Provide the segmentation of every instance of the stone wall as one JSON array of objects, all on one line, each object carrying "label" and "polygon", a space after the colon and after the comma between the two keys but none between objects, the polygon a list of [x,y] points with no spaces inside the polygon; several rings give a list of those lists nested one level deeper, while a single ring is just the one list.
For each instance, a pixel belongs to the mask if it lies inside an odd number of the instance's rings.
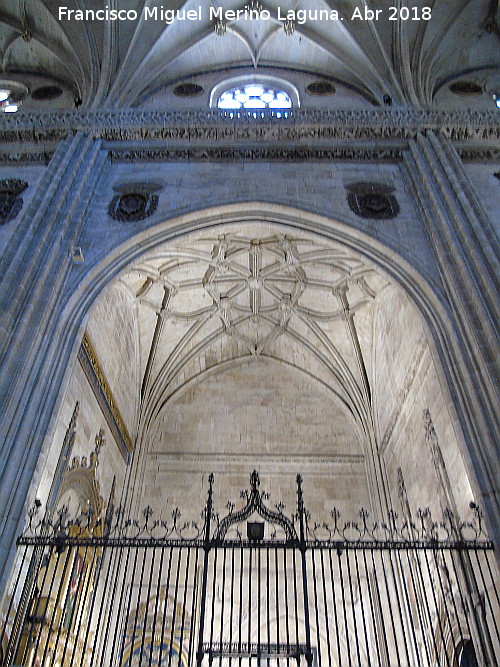
[{"label": "stone wall", "polygon": [[[89,260],[102,258],[136,233],[152,227],[158,223],[195,210],[239,202],[259,201],[296,207],[344,222],[368,234],[402,255],[425,275],[439,282],[435,269],[432,251],[398,165],[379,163],[350,164],[346,162],[288,162],[244,161],[227,162],[170,162],[131,164],[113,164],[109,172],[109,181],[102,186],[102,193],[93,210],[93,223],[82,242],[84,254]],[[113,188],[132,183],[141,184],[154,183],[161,187],[155,193],[159,199],[157,209],[151,217],[137,222],[120,222],[109,217],[109,205],[116,192]],[[374,220],[360,217],[351,210],[347,200],[347,186],[360,182],[379,183],[392,189],[399,206],[398,218]]]},{"label": "stone wall", "polygon": [[474,495],[469,482],[464,461],[460,453],[459,436],[454,427],[456,420],[451,403],[433,361],[425,327],[418,313],[405,295],[389,287],[381,300],[376,321],[374,392],[375,396],[380,448],[387,470],[393,507],[401,514],[398,467],[402,473],[412,511],[429,506],[438,519],[443,505],[450,506],[443,493],[441,474],[433,457],[426,433],[424,410],[429,410],[438,439],[449,483],[448,492],[455,505],[452,510],[457,510],[464,520],[469,514],[469,504]]},{"label": "stone wall", "polygon": [[139,345],[138,334],[138,324],[135,310],[136,306],[131,294],[118,284],[113,284],[106,289],[97,301],[89,316],[87,331],[118,408],[133,441],[136,435],[140,393]]},{"label": "stone wall", "polygon": [[275,363],[255,362],[236,365],[211,376],[183,392],[164,409],[160,427],[149,441],[149,451],[145,454],[144,475],[138,506],[150,504],[162,512],[169,512],[175,506],[202,509],[205,501],[207,475],[214,471],[216,501],[223,515],[226,501],[238,501],[240,490],[248,487],[249,475],[255,469],[260,473],[263,489],[271,492],[271,506],[281,501],[286,504],[288,513],[296,511],[295,478],[300,473],[304,478],[305,501],[314,519],[327,520],[334,505],[351,517],[356,516],[357,508],[370,505],[363,454],[358,433],[344,411],[335,403],[333,394],[303,373]]},{"label": "stone wall", "polygon": [[487,213],[490,221],[496,230],[497,235],[500,237],[500,162],[492,162],[488,164],[473,163],[465,165],[465,172],[472,183],[477,197],[480,203]]}]

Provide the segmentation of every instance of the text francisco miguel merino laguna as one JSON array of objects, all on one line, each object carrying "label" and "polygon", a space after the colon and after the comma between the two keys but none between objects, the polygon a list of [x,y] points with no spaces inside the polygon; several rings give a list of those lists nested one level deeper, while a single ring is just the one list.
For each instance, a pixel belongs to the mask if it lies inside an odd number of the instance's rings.
[{"label": "text francisco miguel merino laguna", "polygon": [[[197,21],[206,20],[227,22],[240,19],[249,20],[275,20],[283,21],[291,20],[303,25],[307,21],[343,21],[344,17],[340,16],[338,10],[324,9],[310,9],[284,10],[278,6],[277,13],[272,16],[270,11],[265,9],[259,10],[247,8],[234,10],[225,10],[220,7],[200,7],[189,9],[167,9],[162,6],[148,7],[143,8],[141,18],[145,21],[159,21],[170,24],[176,21]],[[58,11],[59,21],[69,20],[74,21],[137,21],[140,13],[132,9],[117,9],[106,7],[96,10],[79,10],[71,9],[65,6],[59,6]],[[388,20],[429,20],[431,16],[431,7],[420,8],[413,7],[411,11],[405,7],[405,15],[396,7],[388,7]],[[347,20],[376,21],[385,13],[382,9],[372,10],[364,5],[354,9]]]}]

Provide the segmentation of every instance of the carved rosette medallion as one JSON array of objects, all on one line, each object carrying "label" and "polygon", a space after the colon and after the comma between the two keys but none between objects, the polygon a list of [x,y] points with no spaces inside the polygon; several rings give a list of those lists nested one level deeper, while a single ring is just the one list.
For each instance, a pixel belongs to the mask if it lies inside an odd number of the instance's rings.
[{"label": "carved rosette medallion", "polygon": [[385,184],[366,182],[361,182],[345,186],[348,192],[347,199],[350,208],[359,217],[371,219],[388,219],[395,218],[399,212],[399,206],[395,197],[392,193],[394,188]]},{"label": "carved rosette medallion", "polygon": [[154,183],[129,183],[122,185],[114,186],[114,189],[117,193],[112,199],[109,206],[108,212],[111,217],[122,222],[133,222],[142,220],[150,216],[156,211],[159,199],[155,192],[162,187]]}]

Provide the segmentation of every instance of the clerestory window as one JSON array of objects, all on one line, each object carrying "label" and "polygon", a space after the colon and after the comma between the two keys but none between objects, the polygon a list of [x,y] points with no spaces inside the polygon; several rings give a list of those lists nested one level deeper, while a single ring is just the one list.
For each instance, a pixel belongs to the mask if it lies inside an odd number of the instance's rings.
[{"label": "clerestory window", "polygon": [[235,110],[239,109],[260,110],[269,109],[286,110],[292,108],[292,102],[290,96],[285,91],[277,89],[264,85],[256,83],[249,83],[225,91],[219,97],[217,103],[217,108]]}]

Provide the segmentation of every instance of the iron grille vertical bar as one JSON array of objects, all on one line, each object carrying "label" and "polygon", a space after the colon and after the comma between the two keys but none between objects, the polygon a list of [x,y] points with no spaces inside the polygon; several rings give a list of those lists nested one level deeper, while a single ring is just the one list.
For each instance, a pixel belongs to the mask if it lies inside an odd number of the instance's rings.
[{"label": "iron grille vertical bar", "polygon": [[[22,592],[20,598],[13,620],[11,633],[5,651],[4,662],[8,666],[16,651],[16,643],[20,637],[25,620],[26,612],[36,584],[36,575],[39,573],[35,562],[40,561],[43,556],[44,547],[33,547],[29,565],[24,579]],[[23,553],[13,588],[11,597],[5,617],[4,625],[0,637],[0,647],[3,646],[15,598],[15,594],[18,589],[23,571],[24,566],[28,553],[29,545],[25,545]]]},{"label": "iron grille vertical bar", "polygon": [[459,593],[460,600],[462,608],[462,612],[465,619],[467,628],[468,634],[471,639],[476,638],[472,630],[469,619],[469,604],[468,600],[464,599],[462,591],[461,581],[457,568],[454,557],[454,553],[452,550],[451,555],[451,560],[457,584],[457,589]]},{"label": "iron grille vertical bar", "polygon": [[[135,612],[134,621],[131,640],[131,662],[132,660],[133,651],[136,639],[137,625],[139,616],[140,602],[142,598],[142,592],[144,577],[146,554],[146,550],[141,547],[136,547],[136,553],[141,552],[142,556],[141,572],[137,596],[136,608]],[[142,640],[141,644],[139,656],[140,656],[139,661],[142,662]]]},{"label": "iron grille vertical bar", "polygon": [[[156,625],[158,612],[158,608],[160,599],[161,578],[163,567],[165,547],[166,546],[162,545],[161,550],[160,558],[160,562],[158,568],[158,572],[156,586],[155,606],[154,611],[152,633],[152,640],[154,644],[156,633]],[[153,651],[151,651],[148,663],[148,667],[152,667]]]},{"label": "iron grille vertical bar", "polygon": [[[378,584],[378,576],[375,559],[374,548],[370,549],[373,571],[373,581],[375,582],[376,598],[378,615],[381,626],[381,630],[380,634],[382,635],[383,643],[383,647],[385,654],[380,663],[384,665],[384,659],[387,664],[390,664],[390,656],[387,638],[385,619],[379,585]],[[375,628],[375,633],[378,634],[379,630],[377,626]]]},{"label": "iron grille vertical bar", "polygon": [[[221,601],[220,624],[220,631],[219,636],[220,646],[222,649],[223,641],[223,634],[224,614],[225,592],[226,590],[225,585],[226,563],[226,548],[224,545],[223,550],[222,578]],[[219,657],[219,665],[222,666],[222,654]]]},{"label": "iron grille vertical bar", "polygon": [[[60,600],[61,587],[59,587],[56,597],[56,602],[51,616],[49,628],[43,652],[43,656],[40,664],[44,665],[49,645],[49,639],[51,634],[59,600]],[[58,571],[58,566],[60,553],[57,559],[57,565],[54,569],[49,591],[47,598],[49,601],[52,596],[53,585],[56,579],[56,574]],[[66,556],[64,560],[62,580],[64,580],[71,553],[71,549],[64,549],[66,552]],[[34,652],[34,656],[37,655],[40,643],[40,639],[43,633],[40,630],[36,647]],[[49,605],[47,604],[45,608],[43,619],[41,623],[41,628],[45,623],[45,619]],[[60,547],[56,547],[57,550]]]},{"label": "iron grille vertical bar", "polygon": [[342,564],[342,560],[343,550],[339,548],[337,551],[337,556],[339,569],[340,579],[340,584],[342,600],[342,607],[344,622],[345,633],[347,650],[347,656],[348,664],[352,664],[351,652],[350,645],[350,635],[348,626],[347,613],[347,607],[345,593],[346,587],[345,589]]},{"label": "iron grille vertical bar", "polygon": [[[42,664],[46,664],[53,665],[56,655],[61,631],[63,615],[61,613],[56,636],[55,641],[50,641],[50,630],[49,633],[48,639],[44,653]],[[65,595],[62,594],[60,581],[59,584],[56,600],[56,604],[51,621],[51,629],[53,627],[57,613],[57,607],[58,609],[57,601],[61,601],[61,612],[64,610],[69,599],[71,581],[75,566],[75,560],[79,550],[75,547],[75,554],[69,575],[69,580]],[[51,649],[47,658],[45,661],[45,655],[49,648],[49,644],[51,644]],[[68,552],[68,559],[70,555]]]},{"label": "iron grille vertical bar", "polygon": [[391,621],[391,625],[392,633],[394,641],[394,645],[396,652],[397,662],[398,666],[402,664],[398,646],[399,642],[396,633],[396,626],[394,618],[390,592],[390,588],[388,583],[387,574],[384,557],[384,551],[382,548],[380,551],[380,559],[382,567],[383,575],[385,586],[385,591],[387,595],[388,608]]},{"label": "iron grille vertical bar", "polygon": [[249,650],[251,645],[251,625],[252,603],[252,585],[251,587],[252,579],[252,562],[253,550],[251,546],[249,548],[248,559],[249,563],[248,568],[248,644]]},{"label": "iron grille vertical bar", "polygon": [[316,637],[319,665],[323,664],[321,654],[320,626],[319,613],[319,608],[317,590],[317,581],[315,557],[315,551],[313,550],[309,553],[311,554],[312,566],[313,585],[314,597],[315,620],[316,622]]},{"label": "iron grille vertical bar", "polygon": [[[92,547],[92,559],[89,572],[87,577],[85,594],[82,601],[82,612],[80,616],[80,628],[82,623],[86,623],[85,634],[85,642],[86,642],[90,632],[91,615],[87,603],[88,596],[92,596],[93,601],[94,595],[93,587],[97,588],[96,583],[96,573],[99,569],[101,562],[100,554],[98,549]],[[78,640],[79,632],[75,632],[75,638],[71,654],[70,667],[73,663],[74,657],[78,648]],[[65,658],[69,636],[68,632],[63,654],[60,665],[65,665]],[[85,650],[82,650],[81,655],[85,657]],[[70,628],[73,621],[71,619]]]},{"label": "iron grille vertical bar", "polygon": [[[432,639],[432,643],[434,650],[434,660],[438,660],[439,656],[439,651],[436,640],[436,634],[433,627],[432,620],[432,616],[427,593],[429,587],[432,587],[432,582],[429,578],[429,586],[423,586],[423,597],[427,614],[428,628],[429,633]],[[416,553],[416,560],[419,571],[420,579],[421,583],[425,581],[425,579],[421,563],[420,555],[418,551]]]},{"label": "iron grille vertical bar", "polygon": [[[460,621],[460,617],[459,612],[457,608],[455,599],[455,595],[453,591],[453,582],[451,581],[450,574],[448,566],[445,566],[445,573],[449,589],[455,617],[458,628],[461,643],[463,643],[465,638],[464,637],[462,629],[462,624]],[[446,563],[446,558],[445,554],[444,549],[440,549],[441,556]]]},{"label": "iron grille vertical bar", "polygon": [[[373,600],[372,593],[372,588],[370,580],[369,571],[367,562],[366,557],[366,551],[364,548],[362,551],[363,557],[364,569],[367,585],[368,594],[370,606],[372,625],[372,631],[374,639],[377,656],[378,665],[382,665],[381,653],[379,643],[379,634],[377,631],[377,626]],[[368,660],[370,660],[370,656],[373,651],[368,650]]]},{"label": "iron grille vertical bar", "polygon": [[270,606],[270,564],[269,545],[266,548],[266,598],[267,620],[267,647],[268,653],[270,652],[271,636],[270,613],[271,615]]},{"label": "iron grille vertical bar", "polygon": [[305,656],[308,667],[312,667],[312,662],[313,658],[311,646],[310,630],[309,607],[306,554],[307,546],[305,535],[305,522],[306,518],[302,492],[302,477],[297,475],[298,510],[300,533],[299,540],[299,547],[301,555],[302,573],[302,581],[304,601],[304,619],[306,643],[306,652]]},{"label": "iron grille vertical bar", "polygon": [[214,477],[212,472],[209,477],[209,487],[205,515],[205,532],[204,547],[205,551],[203,568],[202,593],[200,611],[199,640],[197,654],[197,666],[201,667],[203,656],[203,648],[204,626],[205,615],[206,595],[208,559],[211,546],[211,536],[210,531],[213,503],[213,483]]},{"label": "iron grille vertical bar", "polygon": [[396,573],[393,562],[392,549],[388,549],[388,556],[391,569],[394,593],[396,600],[398,613],[398,617],[400,624],[402,633],[405,652],[408,667],[411,667],[411,662],[406,634],[405,619],[400,599],[399,589],[401,588],[397,583],[403,579],[403,586],[404,584],[404,577],[396,577]]},{"label": "iron grille vertical bar", "polygon": [[190,633],[189,648],[189,665],[191,665],[193,656],[194,643],[195,639],[195,627],[196,609],[196,605],[198,593],[197,587],[198,581],[198,565],[200,549],[197,545],[195,549],[196,554],[195,559],[195,563],[193,573],[193,592],[192,596],[191,619]]},{"label": "iron grille vertical bar", "polygon": [[[433,559],[435,568],[437,572],[437,576],[439,584],[439,589],[441,594],[442,600],[442,606],[444,610],[444,620],[447,621],[448,630],[449,634],[453,641],[453,644],[455,644],[454,637],[454,632],[453,625],[450,618],[446,593],[443,586],[442,575],[441,577],[442,564],[438,558],[439,554],[438,550],[432,550]],[[446,642],[444,642],[444,649],[447,654],[446,647]],[[445,627],[445,633],[446,631],[446,623],[444,623]]]},{"label": "iron grille vertical bar", "polygon": [[258,565],[257,563],[257,620],[257,641],[259,654],[258,665],[260,666],[261,637],[261,550],[259,547],[257,550]]},{"label": "iron grille vertical bar", "polygon": [[[218,548],[219,547],[215,547],[214,552],[213,574],[212,587],[212,602],[211,607],[210,630],[210,647],[214,646],[213,645],[213,640],[215,629],[215,608],[216,594],[217,572]],[[210,652],[209,655],[209,664],[212,665],[212,657]]]},{"label": "iron grille vertical bar", "polygon": [[407,581],[404,568],[401,557],[400,549],[396,549],[397,565],[399,565],[398,572],[400,581],[402,582],[406,612],[405,616],[401,620],[402,624],[404,624],[406,619],[411,631],[411,637],[413,641],[413,646],[410,642],[410,648],[413,647],[413,652],[416,657],[418,666],[421,666],[420,654],[418,648],[418,644],[415,629],[410,601],[408,592]]},{"label": "iron grille vertical bar", "polygon": [[[440,612],[434,589],[433,580],[430,568],[427,554],[425,548],[423,551],[430,584],[430,588],[432,593],[432,597],[434,604],[435,612],[441,637],[442,644],[443,650],[445,657],[447,666],[450,667],[450,662],[448,654],[446,650],[446,642],[445,637],[442,626]],[[441,652],[437,651],[437,657],[439,658]]]},{"label": "iron grille vertical bar", "polygon": [[[494,591],[497,603],[497,607],[498,607],[500,611],[500,597],[499,593],[500,587],[495,585],[495,578],[492,571],[490,563],[489,555],[488,551],[485,551],[485,558],[493,590]],[[496,560],[495,563],[496,566]]]},{"label": "iron grille vertical bar", "polygon": [[[244,551],[242,547],[239,548],[240,554],[240,570],[239,593],[239,624],[238,643],[239,653],[241,654],[242,646],[243,627],[242,626],[243,604],[243,583],[244,561]],[[242,663],[242,659],[240,655],[238,659],[238,665],[241,667]]]},{"label": "iron grille vertical bar", "polygon": [[420,604],[425,608],[426,614],[422,613],[423,618],[422,629],[422,633],[426,648],[429,652],[430,656],[434,650],[434,657],[429,659],[429,665],[432,660],[436,660],[438,655],[438,651],[435,634],[432,625],[432,621],[430,608],[428,600],[428,591],[425,585],[425,578],[422,567],[420,553],[419,549],[415,549],[413,553],[414,555],[414,562],[416,565],[417,577],[416,581],[417,585],[417,590]]},{"label": "iron grille vertical bar", "polygon": [[[148,617],[149,603],[150,599],[156,555],[157,548],[158,547],[154,546],[150,549],[151,553],[151,563],[149,571],[148,584],[146,599],[146,605],[144,617],[142,636],[141,643],[141,657],[144,651],[144,648],[146,632],[146,628],[148,624]],[[153,651],[154,641],[154,623],[151,633],[151,645],[150,656]],[[142,657],[141,659],[141,665],[142,663]]]},{"label": "iron grille vertical bar", "polygon": [[328,550],[329,557],[330,573],[332,589],[332,598],[334,611],[335,625],[335,632],[337,648],[337,656],[339,667],[342,667],[342,654],[340,644],[340,637],[337,608],[335,588],[335,583],[334,568],[332,556],[332,550],[330,547]]},{"label": "iron grille vertical bar", "polygon": [[279,645],[280,641],[280,632],[279,593],[279,572],[278,555],[278,551],[276,547],[274,549],[275,579],[275,604],[276,626],[276,644]]},{"label": "iron grille vertical bar", "polygon": [[[497,621],[500,615],[500,601],[498,593],[498,586],[495,586],[495,581],[493,577],[489,563],[488,552],[484,551],[484,557],[487,564],[491,582],[491,587],[496,597],[497,603],[497,613],[493,610],[493,606],[490,595],[487,593],[487,597],[495,629],[497,639],[500,643],[500,635],[498,626]],[[485,591],[486,593],[488,589],[485,583],[484,578],[482,573],[482,569],[480,569],[482,579]],[[478,553],[476,550],[475,555],[478,562],[478,567],[480,568],[479,557]]]},{"label": "iron grille vertical bar", "polygon": [[353,592],[351,570],[350,563],[350,550],[346,550],[347,572],[348,570],[349,587],[351,599],[351,606],[353,618],[354,633],[356,650],[358,664],[362,665],[361,664],[361,660],[357,625],[355,603],[354,596]]},{"label": "iron grille vertical bar", "polygon": [[[165,586],[165,595],[163,607],[163,611],[162,626],[159,651],[158,664],[161,665],[162,663],[162,655],[165,638],[166,625],[168,605],[170,585],[170,581],[172,565],[174,547],[170,544],[169,550],[169,554],[167,572],[167,576]],[[170,646],[169,649],[170,652]]]},{"label": "iron grille vertical bar", "polygon": [[329,618],[328,613],[328,607],[326,585],[325,575],[324,560],[324,550],[320,548],[321,575],[323,594],[323,600],[325,620],[325,629],[327,645],[327,652],[329,663],[330,665],[332,662],[332,658],[330,638]]},{"label": "iron grille vertical bar", "polygon": [[370,666],[370,652],[366,624],[364,605],[363,599],[364,597],[362,589],[360,571],[359,572],[358,555],[356,548],[354,551],[356,575],[358,586],[359,596],[361,607],[361,612],[363,628],[364,635],[366,648],[366,652],[368,664],[368,667]]},{"label": "iron grille vertical bar", "polygon": [[[132,601],[133,593],[133,583],[134,585],[138,556],[138,547],[134,547],[134,562],[131,575],[130,582],[130,590],[127,605],[126,612],[123,618],[123,635],[121,643],[121,647],[119,655],[119,664],[123,663],[123,658],[125,646],[127,631],[128,620],[130,615],[130,610]],[[133,636],[130,650],[132,655],[133,651]],[[126,580],[127,572],[125,572],[124,580],[125,578]],[[125,585],[125,580],[123,582]],[[119,611],[121,611],[121,607]]]},{"label": "iron grille vertical bar", "polygon": [[187,557],[185,567],[184,591],[182,605],[181,633],[179,643],[179,666],[182,662],[183,650],[183,644],[185,623],[187,602],[187,597],[189,577],[190,566],[191,552],[192,548],[189,544],[185,549],[187,552]]},{"label": "iron grille vertical bar", "polygon": [[[415,581],[412,562],[413,562],[415,555],[412,550],[406,548],[406,557],[408,564],[408,569],[410,576],[412,586],[414,602],[414,606],[416,609],[419,623],[419,627],[421,631],[422,639],[426,656],[427,664],[431,665],[431,660],[428,648],[428,642],[425,630],[425,620],[422,615],[421,605],[419,599],[419,591],[416,586]],[[420,660],[420,652],[418,649],[418,640],[415,631],[415,624],[413,621],[413,614],[411,620],[411,625],[415,643],[415,647],[417,655],[417,659]],[[409,608],[411,608],[411,600],[408,603]]]},{"label": "iron grille vertical bar", "polygon": [[[75,613],[80,605],[81,607],[81,613],[83,614],[87,594],[93,566],[95,559],[96,551],[94,548],[90,571],[87,573],[84,593],[82,590],[82,595],[78,605],[74,604],[70,615],[69,622],[64,643],[63,652],[60,662],[61,666],[65,664],[64,660],[66,655],[68,643],[71,632],[75,618]],[[62,627],[62,616],[56,642],[56,647],[59,643]],[[88,545],[86,545],[83,557],[83,562],[86,562],[88,550]],[[53,665],[55,661],[56,652],[54,654],[53,658],[50,664]],[[80,618],[80,623],[84,620],[81,616]],[[85,632],[88,633],[88,627]]]},{"label": "iron grille vertical bar", "polygon": [[286,609],[285,618],[286,633],[287,659],[287,667],[290,665],[290,659],[289,655],[290,651],[290,632],[289,615],[288,611],[289,607],[288,592],[288,574],[287,553],[287,549],[285,546],[283,549],[284,575],[284,582],[285,604],[285,611]]},{"label": "iron grille vertical bar", "polygon": [[[177,606],[180,573],[182,557],[182,551],[178,546],[176,549],[176,571],[174,595],[174,599],[173,604],[171,628],[169,644],[170,648],[169,652],[169,656],[168,667],[171,667],[172,661],[172,657],[174,642],[174,635],[176,628]],[[180,667],[180,656],[178,662]]]},{"label": "iron grille vertical bar", "polygon": [[[472,605],[473,616],[479,639],[486,664],[489,662],[493,665],[496,658],[488,625],[485,621],[485,617],[484,602],[481,598],[475,573],[472,564],[469,551],[468,549],[459,550],[459,555],[463,568],[463,573],[469,595]],[[480,616],[479,616],[477,606],[482,607]],[[464,558],[468,560],[464,564]]]},{"label": "iron grille vertical bar", "polygon": [[[231,550],[231,579],[230,602],[230,608],[229,631],[229,645],[232,646],[233,638],[233,624],[234,602],[234,591],[235,569],[235,550],[233,547]],[[229,665],[232,665],[232,656],[229,659]]]},{"label": "iron grille vertical bar", "polygon": [[[88,614],[88,619],[89,626],[93,617],[95,604],[99,591],[99,587],[98,585],[101,574],[106,552],[104,548],[100,556],[98,556],[98,564],[94,579],[94,587],[92,593],[92,598]],[[112,555],[110,552],[110,562],[107,568],[103,590],[107,590],[107,585],[109,576],[112,571],[111,563]],[[82,652],[84,656],[87,648],[90,632],[87,632],[85,637]],[[69,667],[73,667],[75,655],[76,655],[76,642],[73,648]],[[100,627],[100,623],[102,606],[102,601],[104,596],[101,596],[101,604],[99,612],[99,619],[97,623],[97,627]],[[95,648],[98,639],[95,636],[92,656],[94,656]],[[122,551],[121,549],[118,555],[121,557]]]},{"label": "iron grille vertical bar", "polygon": [[[16,639],[16,643],[13,647],[13,655],[15,662],[24,663],[27,658],[27,651],[31,642],[42,597],[45,587],[49,571],[50,560],[53,553],[53,548],[50,544],[48,550],[39,563],[42,568],[45,561],[45,571],[39,588],[36,582],[40,572],[35,574],[32,600],[28,600],[27,606],[26,615],[22,623],[20,630],[21,634]],[[23,627],[29,619],[29,614],[31,614],[31,622],[25,645],[23,649],[20,657],[18,656],[20,649],[19,643],[22,637]]]},{"label": "iron grille vertical bar", "polygon": [[[115,598],[116,588],[120,574],[123,550],[120,548],[118,563],[116,567],[116,574],[113,589],[113,593],[109,601],[110,605],[108,615],[105,634],[101,643],[102,647],[100,663],[100,667],[104,664],[109,628],[113,617],[113,609]],[[113,638],[113,642],[110,655],[115,655],[119,634],[118,629],[120,621],[119,615],[123,607],[124,596],[126,595],[124,581],[121,584],[120,598],[116,614],[115,625],[115,630]],[[102,595],[98,623],[99,629],[103,610],[106,602],[106,588]],[[124,573],[128,572],[128,566],[130,558],[131,550],[130,546],[127,546]],[[94,644],[91,661],[94,665],[95,652],[98,645],[98,637],[96,636],[94,640]]]},{"label": "iron grille vertical bar", "polygon": [[[299,642],[299,627],[298,604],[297,574],[296,554],[296,550],[294,547],[293,552],[293,571],[294,593],[294,604],[295,626],[295,641],[297,645]],[[300,659],[297,659],[298,664]]]}]

